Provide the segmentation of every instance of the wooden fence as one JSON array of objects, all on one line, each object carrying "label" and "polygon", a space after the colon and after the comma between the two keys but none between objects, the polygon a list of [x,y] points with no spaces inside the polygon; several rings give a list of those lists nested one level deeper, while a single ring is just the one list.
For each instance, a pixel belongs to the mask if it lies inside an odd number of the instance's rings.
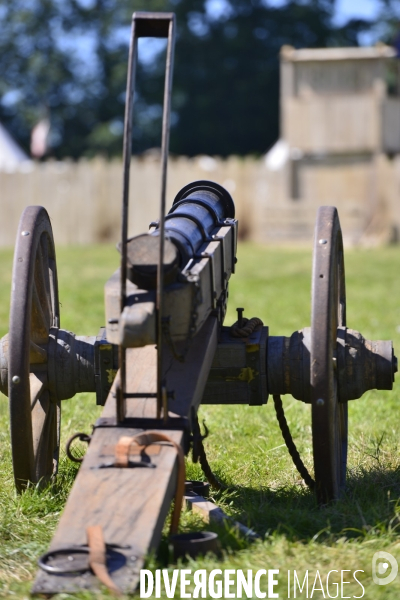
[{"label": "wooden fence", "polygon": [[[96,159],[90,161],[33,163],[18,172],[0,172],[0,246],[13,246],[18,222],[24,207],[30,205],[43,205],[49,211],[57,244],[86,244],[104,241],[117,241],[120,236],[121,203],[122,195],[122,162]],[[226,161],[219,161],[209,157],[199,157],[195,159],[179,158],[170,160],[168,175],[167,206],[171,206],[175,196],[184,185],[197,179],[209,179],[217,181],[229,189],[236,201],[237,211],[245,227],[244,196],[252,198],[253,174],[258,168],[257,161],[232,158]],[[131,171],[129,228],[132,235],[147,231],[149,222],[159,217],[160,177],[160,163],[157,158],[132,159]]]},{"label": "wooden fence", "polygon": [[[319,204],[334,204],[338,206],[346,240],[352,243],[361,243],[367,231],[370,240],[374,237],[379,241],[386,241],[392,228],[400,229],[400,158],[390,161],[384,155],[347,163],[345,158],[338,164],[312,164],[287,160],[282,168],[272,171],[263,159],[231,157],[225,160],[204,156],[191,159],[183,157],[170,159],[168,175],[167,204],[171,205],[176,194],[186,184],[194,180],[211,179],[225,186],[234,198],[241,236],[261,242],[311,242],[316,211]],[[108,161],[99,158],[92,161],[31,163],[23,170],[11,173],[0,172],[0,246],[13,246],[19,219],[25,206],[33,204],[45,206],[51,218],[56,244],[86,244],[119,240],[122,188],[122,161]],[[158,158],[132,159],[130,201],[130,235],[146,232],[150,221],[157,219],[160,187],[160,164]],[[297,176],[298,194],[293,194],[293,175]]]}]

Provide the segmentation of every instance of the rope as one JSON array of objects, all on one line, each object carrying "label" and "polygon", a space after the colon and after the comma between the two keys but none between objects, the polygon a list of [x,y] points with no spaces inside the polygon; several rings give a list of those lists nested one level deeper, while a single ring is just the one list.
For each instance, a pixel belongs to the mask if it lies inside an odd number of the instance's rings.
[{"label": "rope", "polygon": [[[315,482],[309,473],[301,458],[291,435],[284,412],[282,401],[279,395],[274,395],[273,400],[278,422],[286,445],[290,455],[297,470],[310,490],[314,490],[315,486]],[[194,420],[194,445],[197,449],[193,448],[193,462],[199,462],[203,472],[207,480],[213,488],[219,491],[228,489],[228,487],[217,479],[210,466],[208,461],[203,443],[203,437],[200,431],[200,427],[197,415]]]},{"label": "rope", "polygon": [[239,327],[239,320],[233,324],[230,329],[230,335],[233,337],[239,337],[244,338],[248,337],[256,330],[263,326],[263,321],[256,317],[249,319],[242,317],[241,322]]},{"label": "rope", "polygon": [[281,398],[279,395],[273,395],[273,399],[278,422],[286,445],[290,455],[297,470],[311,491],[315,488],[315,482],[310,475],[306,467],[302,461],[298,451],[291,435],[286,419]]},{"label": "rope", "polygon": [[213,472],[208,462],[208,461],[203,443],[203,437],[201,434],[198,418],[196,413],[194,421],[194,432],[193,455],[193,463],[199,461],[200,465],[205,476],[207,480],[213,488],[219,491],[222,490],[228,489],[226,485],[219,481]]}]

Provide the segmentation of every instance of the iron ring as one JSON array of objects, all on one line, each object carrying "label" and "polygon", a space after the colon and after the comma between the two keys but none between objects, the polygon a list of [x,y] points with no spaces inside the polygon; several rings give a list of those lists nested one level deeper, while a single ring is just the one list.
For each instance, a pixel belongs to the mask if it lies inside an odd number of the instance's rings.
[{"label": "iron ring", "polygon": [[71,450],[71,446],[72,442],[76,439],[78,439],[83,442],[85,442],[89,444],[91,440],[91,436],[88,435],[84,433],[79,432],[70,437],[66,443],[65,451],[66,451],[67,456],[70,460],[74,462],[81,463],[83,460],[83,456],[81,457],[77,457],[72,454]]},{"label": "iron ring", "polygon": [[74,553],[85,554],[89,554],[89,548],[84,546],[80,547],[78,546],[76,547],[62,548],[47,552],[41,556],[38,560],[38,566],[44,571],[50,574],[66,574],[76,572],[84,572],[89,570],[89,564],[83,568],[67,568],[67,569],[51,565],[47,561],[52,557],[58,554],[69,554]]}]

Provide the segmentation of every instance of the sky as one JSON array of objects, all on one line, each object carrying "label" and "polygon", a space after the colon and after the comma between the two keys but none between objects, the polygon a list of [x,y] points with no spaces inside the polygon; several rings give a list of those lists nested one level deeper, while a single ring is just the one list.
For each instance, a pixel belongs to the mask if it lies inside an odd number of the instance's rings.
[{"label": "sky", "polygon": [[[339,25],[344,23],[349,19],[354,17],[373,18],[377,14],[379,7],[379,0],[336,0],[336,11],[335,22]],[[278,6],[285,4],[285,0],[268,0],[268,4]],[[212,2],[218,3],[224,0],[209,0]]]},{"label": "sky", "polygon": [[[334,23],[340,26],[352,18],[359,18],[372,19],[378,14],[380,6],[379,0],[336,0]],[[162,40],[141,40],[141,59],[145,63],[151,63],[154,55],[164,44]],[[218,19],[227,9],[227,0],[208,0],[207,4],[208,12]],[[360,36],[359,43],[362,45],[370,45],[374,43],[373,34],[369,33],[365,33]],[[266,0],[266,3],[273,6],[280,6],[285,4],[286,0]]]},{"label": "sky", "polygon": [[[380,6],[379,0],[336,0],[336,5],[335,10],[336,14],[334,20],[337,25],[343,24],[350,19],[359,17],[360,18],[373,19],[378,13]],[[285,4],[285,0],[267,0],[267,4],[278,6]],[[210,0],[211,3],[215,2],[216,3],[222,2],[225,0]]]},{"label": "sky", "polygon": [[372,19],[377,15],[379,7],[379,2],[376,0],[337,0],[335,20],[337,24],[341,24],[345,22],[350,18],[355,17],[362,17],[368,19]]},{"label": "sky", "polygon": [[[379,0],[336,0],[334,23],[340,26],[352,18],[359,18],[372,19],[378,14],[380,6]],[[163,40],[146,39],[142,39],[140,45],[140,56],[142,61],[149,64],[152,62],[154,55],[159,49],[165,45]],[[226,12],[227,8],[227,0],[208,0],[207,5],[208,13],[214,16],[214,18],[218,18]],[[376,41],[371,33],[360,34],[359,43],[362,45],[371,45]],[[267,5],[278,6],[285,4],[287,0],[266,0]]]},{"label": "sky", "polygon": [[[336,0],[334,23],[339,26],[342,25],[352,18],[364,18],[370,20],[377,16],[381,5],[380,0]],[[208,12],[217,18],[226,11],[227,0],[207,0]],[[362,45],[372,45],[376,40],[372,33],[368,33],[360,35],[359,42]],[[274,6],[282,6],[288,0],[265,0],[266,4]]]}]

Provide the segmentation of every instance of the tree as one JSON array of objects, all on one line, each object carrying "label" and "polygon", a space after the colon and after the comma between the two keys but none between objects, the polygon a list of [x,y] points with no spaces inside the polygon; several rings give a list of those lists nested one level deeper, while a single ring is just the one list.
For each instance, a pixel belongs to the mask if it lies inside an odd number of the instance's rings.
[{"label": "tree", "polygon": [[[45,110],[50,114],[52,126],[52,152],[56,157],[92,155],[100,152],[110,156],[121,153],[130,17],[133,10],[173,10],[177,16],[177,40],[174,81],[171,150],[178,154],[194,155],[200,153],[227,155],[264,152],[278,137],[279,109],[279,50],[284,43],[298,47],[320,47],[336,45],[357,45],[358,34],[372,25],[364,21],[354,20],[344,27],[335,27],[332,22],[334,0],[288,0],[282,7],[272,7],[262,0],[149,0],[145,2],[122,0],[58,0],[4,0],[0,10],[0,89],[0,118],[24,145],[28,147],[30,130]],[[137,99],[133,148],[136,153],[159,144],[164,65],[162,51],[156,53],[151,64],[141,64],[138,75],[139,92]]]},{"label": "tree", "polygon": [[[33,0],[28,3],[24,0],[3,0],[0,10],[0,119],[28,150],[31,129],[44,113],[49,113],[51,120],[51,139],[52,152],[56,157],[91,155],[101,152],[110,155],[119,154],[121,150],[121,126],[123,120],[129,33],[132,11],[144,7],[142,2],[122,0],[95,0],[91,3],[75,0]],[[147,0],[146,5],[149,10],[161,10],[166,3],[161,0]]]}]

